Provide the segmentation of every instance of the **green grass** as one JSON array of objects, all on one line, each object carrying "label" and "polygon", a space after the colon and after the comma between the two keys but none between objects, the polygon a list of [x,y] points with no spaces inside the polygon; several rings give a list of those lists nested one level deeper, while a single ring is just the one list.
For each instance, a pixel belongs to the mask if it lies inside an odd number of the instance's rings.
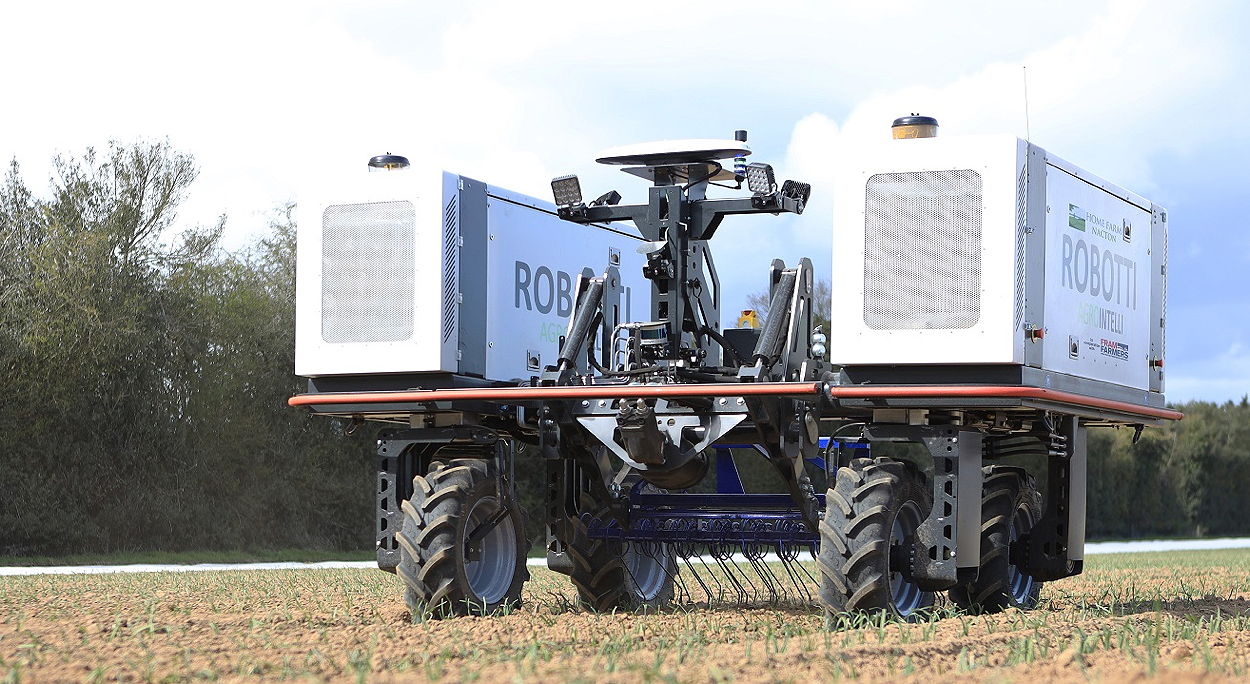
[{"label": "green grass", "polygon": [[1118,570],[1165,567],[1198,569],[1220,566],[1250,574],[1250,549],[1221,549],[1216,550],[1167,551],[1093,555],[1086,558],[1085,569]]},{"label": "green grass", "polygon": [[121,552],[100,554],[80,554],[64,556],[45,556],[23,557],[0,556],[0,566],[64,566],[87,565],[232,563],[258,562],[366,561],[375,559],[374,551],[323,551],[296,549],[277,550],[197,551],[174,552],[156,551]]},{"label": "green grass", "polygon": [[[57,556],[0,556],[0,566],[64,566],[87,565],[169,564],[272,562],[367,561],[375,559],[373,550],[351,551],[329,551],[298,549],[274,550],[194,551],[143,551]],[[1207,551],[1159,552],[1095,555],[1086,559],[1087,566],[1132,568],[1158,565],[1164,557],[1171,564],[1180,564],[1186,567],[1195,567],[1238,557],[1238,549]],[[541,543],[534,543],[527,553],[529,558],[545,558],[546,552]],[[1103,541],[1133,541],[1129,540],[1098,540]]]},{"label": "green grass", "polygon": [[1092,543],[1121,543],[1145,541],[1202,541],[1212,539],[1240,538],[1247,536],[1243,534],[1192,535],[1172,535],[1162,534],[1154,535],[1148,534],[1144,536],[1126,537],[1109,536],[1105,537],[1087,537],[1086,541]]},{"label": "green grass", "polygon": [[935,680],[961,674],[978,680],[1021,681],[1036,677],[1078,681],[1189,673],[1244,677],[1250,670],[1250,549],[1092,556],[1081,577],[1047,584],[1038,610],[989,616],[965,615],[943,601],[933,615],[911,625],[864,614],[826,621],[821,611],[806,607],[758,607],[682,605],[661,613],[596,615],[577,608],[568,579],[534,567],[524,606],[503,616],[413,621],[404,607],[399,578],[373,570],[302,570],[24,577],[0,579],[0,682],[99,679],[171,681],[247,678],[365,680],[376,677],[442,681],[825,681],[864,676],[875,680],[914,676]]}]

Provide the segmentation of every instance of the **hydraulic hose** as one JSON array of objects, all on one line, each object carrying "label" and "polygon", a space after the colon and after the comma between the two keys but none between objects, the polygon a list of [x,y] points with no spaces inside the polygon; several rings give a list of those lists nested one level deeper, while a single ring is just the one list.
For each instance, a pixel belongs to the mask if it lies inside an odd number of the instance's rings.
[{"label": "hydraulic hose", "polygon": [[781,353],[781,348],[785,341],[790,314],[789,306],[797,281],[797,271],[784,271],[775,288],[769,306],[769,314],[752,356],[752,361],[766,368],[770,366]]},{"label": "hydraulic hose", "polygon": [[574,367],[580,350],[588,335],[599,313],[599,305],[602,298],[604,285],[602,279],[596,278],[590,280],[583,295],[579,299],[569,333],[560,351],[557,361],[558,370],[564,370]]},{"label": "hydraulic hose", "polygon": [[742,365],[736,351],[728,342],[725,337],[708,326],[704,326],[702,329],[703,334],[707,335],[720,345],[725,355],[732,357],[732,364],[725,364],[725,360],[722,358],[722,364],[735,366]]},{"label": "hydraulic hose", "polygon": [[[614,371],[603,366],[594,355],[595,349],[594,335],[592,334],[587,337],[589,341],[587,347],[587,360],[590,366],[606,377],[627,377],[657,372],[663,369],[659,366],[648,366],[628,370]],[[597,332],[602,320],[602,314],[598,312],[591,326],[591,332]]]}]

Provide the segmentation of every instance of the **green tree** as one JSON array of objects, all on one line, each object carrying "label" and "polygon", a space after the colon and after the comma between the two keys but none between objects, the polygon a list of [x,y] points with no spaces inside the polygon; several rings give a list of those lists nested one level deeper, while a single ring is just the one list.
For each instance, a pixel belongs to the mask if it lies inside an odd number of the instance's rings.
[{"label": "green tree", "polygon": [[294,302],[294,226],[288,209],[279,215],[266,238],[234,255],[218,246],[222,225],[175,231],[177,210],[198,173],[193,160],[164,142],[111,143],[106,151],[56,159],[50,196],[40,199],[23,184],[17,164],[10,165],[0,196],[0,395],[0,552],[48,554],[117,550],[301,546],[330,548],[367,547],[371,525],[370,460],[364,436],[348,437],[338,421],[317,419],[289,408],[284,401],[301,386],[293,374]]},{"label": "green tree", "polygon": [[[814,326],[819,326],[827,334],[831,331],[832,309],[832,294],[830,282],[824,279],[816,279],[813,288]],[[764,290],[747,296],[746,308],[754,310],[762,321],[766,320],[770,304],[768,291]]]}]

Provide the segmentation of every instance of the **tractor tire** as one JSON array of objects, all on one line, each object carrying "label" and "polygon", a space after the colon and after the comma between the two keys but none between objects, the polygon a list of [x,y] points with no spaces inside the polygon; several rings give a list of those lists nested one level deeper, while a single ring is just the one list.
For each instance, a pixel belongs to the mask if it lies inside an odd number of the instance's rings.
[{"label": "tractor tire", "polygon": [[414,618],[425,617],[441,618],[459,615],[492,613],[520,605],[522,584],[530,577],[525,566],[528,544],[524,537],[524,522],[520,509],[514,504],[472,551],[467,545],[472,533],[500,510],[500,499],[487,460],[466,458],[433,462],[426,475],[414,477],[412,498],[402,503],[403,525],[396,537],[402,551],[397,573],[405,584],[405,600]]},{"label": "tractor tire", "polygon": [[[677,571],[676,556],[670,544],[625,543],[602,539],[591,539],[586,520],[607,515],[600,510],[599,516],[586,514],[569,520],[570,539],[564,540],[567,554],[573,566],[569,577],[576,588],[581,605],[595,612],[632,611],[664,608],[670,604],[674,595],[674,582]],[[595,510],[591,502],[583,500],[583,510]]]},{"label": "tractor tire", "polygon": [[1034,479],[1022,468],[996,465],[983,467],[981,556],[978,576],[975,581],[950,590],[949,597],[962,610],[979,613],[996,613],[1012,607],[1027,610],[1037,606],[1042,583],[1023,572],[1010,562],[1010,544],[1022,535],[1028,532],[1043,513],[1044,505]]},{"label": "tractor tire", "polygon": [[819,567],[821,572],[820,597],[826,613],[831,616],[847,613],[884,613],[894,618],[911,621],[917,619],[934,604],[934,592],[926,592],[907,579],[905,569],[892,567],[893,560],[910,553],[909,544],[919,526],[928,516],[932,507],[932,495],[922,474],[911,464],[887,458],[853,459],[849,465],[838,469],[834,488],[827,491],[825,512],[820,527]]}]

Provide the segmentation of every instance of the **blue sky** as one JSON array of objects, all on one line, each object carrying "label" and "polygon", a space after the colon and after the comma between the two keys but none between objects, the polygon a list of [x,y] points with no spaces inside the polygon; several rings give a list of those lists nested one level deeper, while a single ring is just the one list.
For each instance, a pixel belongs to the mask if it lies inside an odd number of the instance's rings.
[{"label": "blue sky", "polygon": [[316,181],[360,170],[368,155],[389,151],[544,198],[550,177],[576,171],[588,193],[616,188],[629,200],[642,196],[642,183],[591,161],[600,148],[655,139],[728,136],[736,128],[748,128],[756,158],[774,163],[781,176],[813,181],[813,204],[802,218],[728,222],[713,245],[725,287],[725,307],[732,310],[762,286],[768,259],[811,256],[822,274],[832,267],[829,227],[833,199],[826,190],[829,170],[844,142],[884,134],[892,117],[918,110],[940,118],[943,133],[1025,133],[1023,67],[1028,67],[1030,138],[1044,148],[1170,208],[1171,230],[1167,392],[1169,399],[1236,400],[1250,391],[1250,232],[1243,206],[1250,197],[1250,88],[1250,5],[1233,2],[862,3],[638,2],[232,2],[210,4],[45,2],[7,8],[0,30],[0,57],[6,65],[6,102],[0,109],[0,156],[19,159],[32,186],[41,187],[52,155],[120,139],[164,137],[197,157],[203,172],[181,217],[190,225],[228,214],[227,243],[239,247],[264,226],[266,212]]}]

